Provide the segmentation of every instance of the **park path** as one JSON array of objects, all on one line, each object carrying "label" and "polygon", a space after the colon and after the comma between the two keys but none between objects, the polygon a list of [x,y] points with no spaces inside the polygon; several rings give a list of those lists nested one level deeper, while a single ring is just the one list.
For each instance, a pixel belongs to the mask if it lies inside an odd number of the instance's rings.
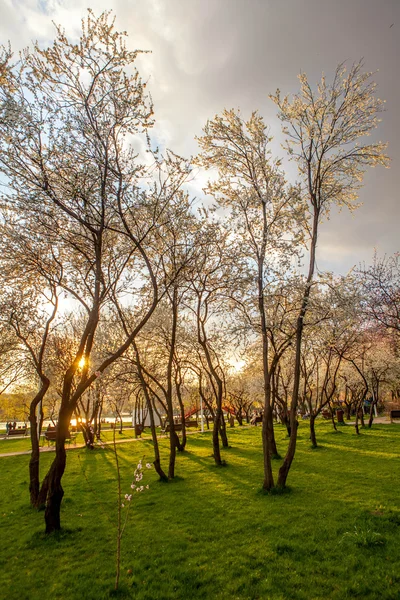
[{"label": "park path", "polygon": [[[115,440],[116,445],[117,444],[132,442],[146,441],[150,441],[153,439],[151,437],[145,438],[136,438],[132,438],[118,439]],[[24,451],[19,451],[7,453],[0,453],[0,458],[3,458],[13,456],[30,455],[32,450],[26,450]],[[83,443],[79,444],[66,446],[66,451],[85,448],[87,446]],[[55,452],[55,445],[50,446],[44,446],[40,447],[40,453],[47,452]],[[113,445],[115,441],[111,440],[103,442],[96,442],[94,447],[103,447],[107,445]],[[195,431],[187,431],[186,434],[189,435],[201,432],[200,429]],[[169,435],[159,435],[157,439],[163,438],[167,438]],[[17,438],[12,439],[27,439],[25,438]]]},{"label": "park path", "polygon": [[[21,451],[6,453],[0,453],[0,458],[4,458],[12,456],[29,455],[31,454],[31,450],[24,450],[26,451]],[[151,438],[127,438],[114,441],[117,444],[132,442],[147,441],[145,440],[151,441]],[[374,424],[390,424],[390,419],[387,417],[378,417],[374,419]],[[51,446],[44,446],[40,448],[40,453],[47,452],[55,452],[55,445]],[[75,445],[65,447],[67,451],[85,448],[85,444],[77,444]],[[112,439],[108,441],[99,443],[97,441],[96,446],[99,447],[103,447],[107,445],[111,445],[114,443]],[[187,431],[187,435],[198,433],[200,431]],[[162,435],[158,438],[163,438],[168,437],[167,435]],[[354,422],[351,422],[347,425],[353,425],[354,427]]]},{"label": "park path", "polygon": [[[7,453],[0,453],[0,458],[3,458],[13,456],[30,455],[32,450],[26,450],[24,451],[19,451]],[[126,439],[115,440],[115,443],[118,444],[130,442],[135,441],[140,441],[151,440],[151,438],[124,438]],[[40,453],[47,452],[55,452],[55,445],[50,446],[44,446],[40,448]],[[86,447],[84,443],[80,443],[82,444],[78,444],[66,447],[66,451],[84,448]],[[102,447],[108,445],[113,445],[113,440],[104,442],[96,443],[96,447]],[[165,436],[158,436],[161,437],[167,437]]]}]

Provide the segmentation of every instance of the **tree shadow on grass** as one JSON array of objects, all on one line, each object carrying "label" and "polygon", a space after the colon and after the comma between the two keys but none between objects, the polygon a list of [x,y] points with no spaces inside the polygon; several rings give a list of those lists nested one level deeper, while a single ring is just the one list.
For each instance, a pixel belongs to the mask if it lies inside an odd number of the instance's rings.
[{"label": "tree shadow on grass", "polygon": [[56,531],[50,534],[46,534],[43,530],[34,532],[27,542],[27,547],[30,549],[48,548],[53,546],[64,545],[69,542],[75,543],[76,539],[79,538],[81,533],[84,529],[81,525],[73,528],[63,528],[59,531]]}]

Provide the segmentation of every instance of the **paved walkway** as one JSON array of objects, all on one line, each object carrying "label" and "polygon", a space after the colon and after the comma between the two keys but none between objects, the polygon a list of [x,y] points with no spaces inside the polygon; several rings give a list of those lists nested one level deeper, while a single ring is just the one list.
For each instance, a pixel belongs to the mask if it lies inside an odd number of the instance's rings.
[{"label": "paved walkway", "polygon": [[[151,437],[141,438],[140,437],[136,438],[132,437],[134,438],[116,439],[115,442],[117,444],[132,442],[146,441],[150,441],[153,439]],[[3,458],[12,456],[29,455],[31,454],[31,450],[27,450],[23,451],[19,451],[7,453],[0,453],[0,458]],[[87,446],[83,443],[79,444],[71,445],[66,445],[66,451],[84,448]],[[40,453],[47,452],[55,452],[55,445],[50,446],[44,446],[40,447]],[[109,440],[104,442],[96,442],[94,447],[103,447],[107,445],[114,445],[114,440]],[[185,435],[192,435],[190,434],[200,433],[200,429],[195,431],[187,431]],[[157,435],[157,439],[163,438],[167,438],[169,435]],[[12,439],[30,439],[26,436],[17,437]],[[203,431],[206,432],[207,430]]]},{"label": "paved walkway", "polygon": [[[25,451],[21,451],[6,453],[0,453],[0,458],[3,458],[13,456],[28,455],[32,454],[30,449]],[[115,442],[117,444],[150,440],[152,439],[149,437],[147,438],[136,438],[116,439]],[[375,424],[390,424],[390,420],[389,417],[377,417],[373,419]],[[85,444],[78,444],[66,446],[66,451],[85,448]],[[40,453],[45,452],[55,452],[55,445],[50,446],[42,446],[40,449]],[[96,447],[102,447],[106,445],[113,445],[113,440],[100,443],[96,442]],[[201,431],[187,431],[187,435],[198,433]],[[354,421],[350,422],[345,421],[347,425],[355,425]],[[167,435],[162,435],[157,438],[163,438],[168,437]],[[25,439],[22,437],[16,437],[15,439]],[[366,416],[365,420],[366,424],[368,419]]]},{"label": "paved walkway", "polygon": [[[24,451],[19,451],[7,453],[0,453],[0,458],[3,458],[11,456],[30,455],[32,450],[26,450]],[[143,438],[127,438],[123,439],[115,440],[115,443],[118,444],[130,442],[135,441],[143,441]],[[50,446],[44,446],[40,447],[40,453],[47,452],[55,452],[55,445]],[[71,445],[66,446],[66,450],[72,450],[84,448],[86,447],[84,443],[79,444]],[[95,445],[97,447],[102,447],[106,445],[113,445],[113,440],[109,441],[99,443],[97,441]],[[144,440],[151,440],[151,438],[144,438]],[[157,436],[160,437],[167,437],[165,436]],[[22,437],[18,439],[23,439]]]}]

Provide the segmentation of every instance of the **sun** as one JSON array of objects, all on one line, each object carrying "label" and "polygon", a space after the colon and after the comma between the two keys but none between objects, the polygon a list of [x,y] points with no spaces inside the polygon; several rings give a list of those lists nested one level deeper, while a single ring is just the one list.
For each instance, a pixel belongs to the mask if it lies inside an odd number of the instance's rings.
[{"label": "sun", "polygon": [[82,369],[83,369],[86,363],[85,357],[82,357],[79,362],[79,368]]},{"label": "sun", "polygon": [[232,358],[229,362],[230,365],[233,371],[233,372],[238,373],[242,371],[246,364],[246,361],[243,359],[238,359]]}]

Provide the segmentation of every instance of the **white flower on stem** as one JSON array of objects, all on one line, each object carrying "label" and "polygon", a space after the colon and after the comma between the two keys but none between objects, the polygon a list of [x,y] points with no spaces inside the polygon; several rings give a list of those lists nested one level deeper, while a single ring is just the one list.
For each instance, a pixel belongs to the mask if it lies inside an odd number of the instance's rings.
[{"label": "white flower on stem", "polygon": [[147,469],[151,469],[152,467],[153,466],[149,463],[146,463],[146,467]]},{"label": "white flower on stem", "polygon": [[136,486],[133,482],[130,487],[132,488],[130,489],[135,489]]},{"label": "white flower on stem", "polygon": [[124,506],[124,503],[121,503],[121,507],[124,508],[125,504]]}]

